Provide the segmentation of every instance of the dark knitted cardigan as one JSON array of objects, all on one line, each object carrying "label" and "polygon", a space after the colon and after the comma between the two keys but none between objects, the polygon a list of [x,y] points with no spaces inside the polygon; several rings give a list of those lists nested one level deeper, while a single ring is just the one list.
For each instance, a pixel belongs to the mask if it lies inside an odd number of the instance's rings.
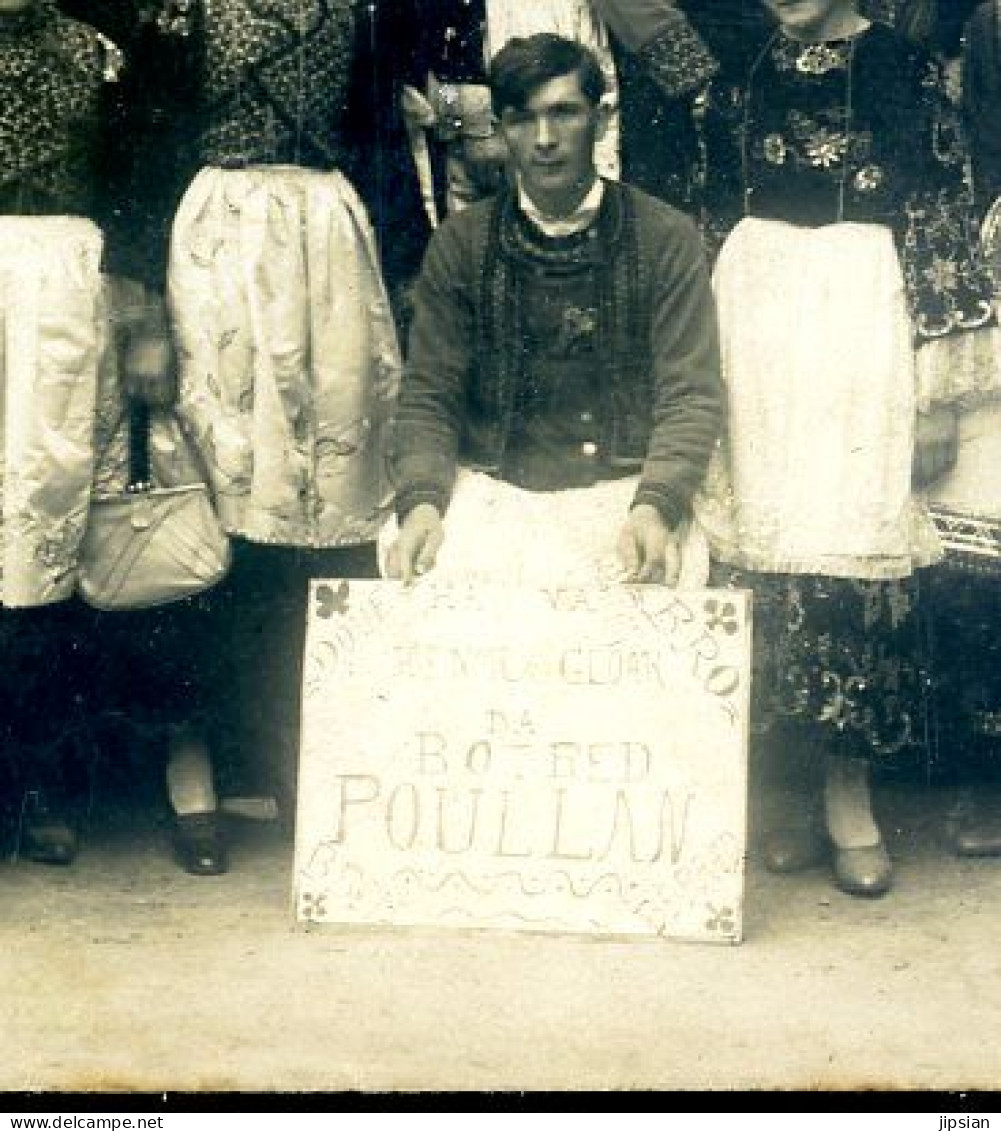
[{"label": "dark knitted cardigan", "polygon": [[[596,231],[607,247],[607,266],[598,278],[602,407],[611,466],[642,471],[635,502],[653,504],[674,525],[688,510],[720,428],[723,402],[714,304],[699,236],[692,222],[676,210],[634,189],[608,182]],[[513,197],[507,193],[453,216],[435,233],[413,295],[414,313],[408,358],[391,444],[390,461],[397,487],[397,510],[402,517],[420,502],[429,502],[445,513],[458,463],[497,474],[511,431],[521,372],[521,306],[525,273],[559,270],[558,262],[529,254],[515,229],[521,221]]]}]

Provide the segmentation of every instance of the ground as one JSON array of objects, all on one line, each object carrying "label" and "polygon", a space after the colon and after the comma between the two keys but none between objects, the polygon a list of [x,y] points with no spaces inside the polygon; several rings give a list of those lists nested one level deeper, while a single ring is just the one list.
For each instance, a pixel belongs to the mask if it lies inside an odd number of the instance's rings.
[{"label": "ground", "polygon": [[941,827],[945,793],[931,785],[901,784],[883,787],[878,797],[898,875],[892,894],[872,903],[837,893],[823,870],[793,878],[768,875],[751,858],[747,878],[746,942],[737,947],[498,934],[295,927],[290,916],[291,844],[277,825],[234,820],[231,873],[214,879],[188,877],[173,866],[155,805],[96,806],[82,857],[68,870],[8,861],[0,866],[0,968],[6,997],[0,1089],[84,1090],[687,1089],[994,1089],[1001,1083],[997,938],[1001,896],[1001,862],[958,861],[948,853]]}]

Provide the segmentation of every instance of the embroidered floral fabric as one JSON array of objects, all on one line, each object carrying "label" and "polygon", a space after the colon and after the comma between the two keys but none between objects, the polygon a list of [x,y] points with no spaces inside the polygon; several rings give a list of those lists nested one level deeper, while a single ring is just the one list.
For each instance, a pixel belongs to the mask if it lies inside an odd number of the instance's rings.
[{"label": "embroidered floral fabric", "polygon": [[114,377],[105,367],[102,286],[98,269],[101,253],[101,235],[90,221],[77,218],[41,217],[2,217],[0,223],[0,323],[4,328],[4,347],[0,351],[0,371],[5,395],[0,399],[0,573],[4,606],[33,607],[65,600],[73,593],[79,549],[86,523],[94,463],[93,437],[99,384]]},{"label": "embroidered floral fabric", "polygon": [[877,760],[897,760],[923,751],[926,736],[928,680],[923,664],[916,613],[917,585],[913,579],[874,581],[751,573],[723,568],[717,571],[712,583],[753,590],[755,625],[752,720],[755,729],[766,729],[785,718],[814,722],[843,737],[846,744],[864,741],[867,752]]},{"label": "embroidered floral fabric", "polygon": [[641,48],[639,53],[651,75],[668,96],[675,97],[694,92],[704,85],[717,71],[717,64],[701,38],[692,28],[682,14],[674,12],[670,24],[652,40]]},{"label": "embroidered floral fabric", "polygon": [[383,429],[397,391],[400,365],[397,343],[370,226],[358,197],[342,174],[284,169],[203,170],[186,193],[173,228],[169,284],[181,374],[180,411],[205,462],[222,524],[228,531],[254,541],[316,548],[352,545],[374,539],[391,498],[381,452]]},{"label": "embroidered floral fabric", "polygon": [[705,203],[713,243],[745,214],[813,227],[847,221],[888,225],[898,244],[917,341],[923,341],[987,324],[992,318],[990,275],[977,250],[962,138],[938,72],[924,56],[884,26],[875,25],[852,39],[814,44],[795,42],[778,32],[763,46],[743,85],[721,84],[711,89],[702,107]]}]

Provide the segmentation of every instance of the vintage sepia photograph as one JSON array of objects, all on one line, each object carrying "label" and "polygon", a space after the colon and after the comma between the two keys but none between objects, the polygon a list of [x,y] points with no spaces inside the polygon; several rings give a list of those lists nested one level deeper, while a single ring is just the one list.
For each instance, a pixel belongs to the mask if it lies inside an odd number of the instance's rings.
[{"label": "vintage sepia photograph", "polygon": [[0,1075],[4,1107],[87,1097],[739,1092],[818,1096],[989,1093],[1001,1087],[997,933],[1001,894],[1001,1],[983,0],[0,0],[0,969],[5,973]]}]

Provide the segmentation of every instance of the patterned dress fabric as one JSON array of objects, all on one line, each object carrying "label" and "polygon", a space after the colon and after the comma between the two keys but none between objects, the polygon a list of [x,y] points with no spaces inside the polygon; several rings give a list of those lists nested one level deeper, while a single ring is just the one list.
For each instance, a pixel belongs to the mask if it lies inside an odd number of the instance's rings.
[{"label": "patterned dress fabric", "polygon": [[[0,377],[4,390],[0,402],[0,494],[3,508],[0,530],[0,581],[4,606],[33,607],[67,599],[74,591],[79,550],[93,493],[114,494],[124,490],[128,481],[128,438],[114,336],[136,316],[136,286],[101,275],[102,237],[92,221],[73,217],[0,217]],[[201,481],[197,459],[173,412],[154,413],[150,436],[152,481],[165,488]]]},{"label": "patterned dress fabric", "polygon": [[[997,783],[1001,769],[1001,654],[998,643],[998,626],[1001,621],[1001,396],[996,387],[968,391],[959,423],[959,445],[956,465],[931,491],[932,504],[946,550],[946,562],[933,576],[930,592],[934,647],[937,718],[941,742],[954,763],[960,785]],[[1001,61],[1001,8],[993,1],[978,5],[967,28],[963,65],[963,104],[970,130],[973,172],[981,212],[989,209],[1001,186],[998,157],[1001,141],[996,102]],[[996,298],[1001,289],[996,223],[984,224],[985,243],[994,269]],[[997,351],[996,370],[1001,374],[1001,350]]]},{"label": "patterned dress fabric", "polygon": [[[998,644],[998,625],[1001,621],[1001,574],[996,557],[986,569],[971,570],[969,555],[958,554],[935,573],[927,590],[929,609],[932,615],[935,702],[937,732],[944,760],[951,763],[961,784],[971,784],[989,777],[996,782],[1001,776],[1001,651]],[[998,524],[992,524],[995,538]]]},{"label": "patterned dress fabric", "polygon": [[800,44],[777,32],[767,39],[739,85],[723,82],[711,88],[705,110],[705,215],[720,240],[743,216],[783,220],[806,228],[849,221],[883,225],[893,231],[907,288],[908,306],[919,342],[986,324],[991,318],[991,279],[978,248],[966,178],[967,156],[956,117],[938,72],[927,56],[887,28],[875,25],[853,38],[816,44]]},{"label": "patterned dress fabric", "polygon": [[87,518],[94,465],[94,434],[100,362],[104,354],[102,282],[99,271],[102,243],[100,233],[90,221],[76,218],[4,217],[0,221],[0,370],[4,393],[0,406],[0,437],[2,441],[2,598],[5,606],[30,607],[64,600],[73,593],[78,554]]},{"label": "patterned dress fabric", "polygon": [[108,87],[117,76],[119,60],[115,47],[89,27],[59,15],[49,3],[39,3],[20,13],[0,14],[0,380],[3,392],[0,398],[0,574],[4,607],[32,608],[62,601],[73,593],[78,552],[87,516],[95,459],[94,429],[101,389],[115,381],[107,369],[106,290],[100,271],[104,240],[92,218],[100,211],[99,170],[107,129]]},{"label": "patterned dress fabric", "polygon": [[733,4],[715,0],[708,4],[696,3],[694,12],[688,12],[692,5],[660,0],[595,0],[595,7],[622,46],[641,57],[661,90],[671,98],[693,93],[718,71],[719,63],[713,52],[717,43],[708,44],[700,34],[703,16],[724,25],[742,22],[742,14]]},{"label": "patterned dress fabric", "polygon": [[181,366],[181,411],[204,459],[225,529],[254,541],[309,547],[350,545],[374,539],[391,498],[381,455],[382,433],[396,394],[400,365],[394,327],[379,273],[374,239],[362,205],[342,174],[255,166],[244,171],[204,170],[189,189],[175,222],[170,267],[170,294]]},{"label": "patterned dress fabric", "polygon": [[357,193],[337,166],[344,153],[342,126],[360,5],[342,0],[204,0],[189,31],[205,44],[198,150],[207,164],[187,190],[174,223],[168,284],[181,366],[181,412],[203,457],[226,530],[256,542],[315,548],[352,545],[374,539],[391,496],[381,465],[382,430],[396,393],[401,362],[370,223]]},{"label": "patterned dress fabric", "polygon": [[[721,245],[715,273],[730,416],[728,433],[698,506],[715,558],[738,570],[726,579],[754,589],[759,633],[758,721],[797,716],[840,736],[840,753],[900,757],[924,738],[927,682],[914,613],[913,570],[940,559],[942,550],[924,501],[910,490],[916,410],[994,381],[990,286],[972,225],[961,140],[934,71],[923,55],[886,28],[875,24],[852,38],[819,43],[797,43],[778,31],[763,40],[742,81],[719,80],[704,103],[705,213]],[[969,363],[962,376],[953,370],[957,356]],[[965,344],[980,334],[983,341],[972,353]]]},{"label": "patterned dress fabric", "polygon": [[203,0],[202,30],[205,42],[201,98],[204,125],[199,146],[202,162],[227,166],[257,162],[281,163],[327,167],[341,162],[340,131],[348,95],[358,5],[347,0]]},{"label": "patterned dress fabric", "polygon": [[761,732],[791,720],[837,737],[828,750],[894,764],[928,754],[929,716],[927,655],[917,611],[919,588],[916,578],[879,581],[751,572],[714,566],[711,576],[712,584],[751,590],[754,595],[753,681],[752,726]]},{"label": "patterned dress fabric", "polygon": [[114,45],[89,27],[59,15],[46,2],[15,15],[0,15],[0,212],[91,216],[98,203],[97,183],[103,146],[108,83],[116,78],[121,59]]}]

